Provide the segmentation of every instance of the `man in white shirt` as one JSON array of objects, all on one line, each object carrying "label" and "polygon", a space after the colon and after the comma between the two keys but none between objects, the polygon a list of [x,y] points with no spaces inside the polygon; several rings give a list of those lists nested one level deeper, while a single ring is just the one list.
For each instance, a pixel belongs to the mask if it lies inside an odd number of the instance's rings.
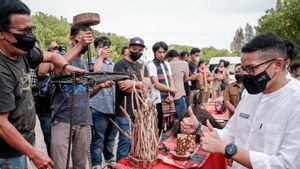
[{"label": "man in white shirt", "polygon": [[170,103],[171,105],[172,101],[175,109],[174,100],[173,102],[176,91],[176,89],[174,86],[170,64],[168,62],[164,61],[166,52],[168,49],[168,45],[164,42],[158,42],[153,45],[152,49],[154,54],[154,57],[153,61],[152,61],[147,64],[147,68],[149,73],[149,76],[153,85],[151,88],[150,94],[151,100],[153,100],[156,105],[156,107],[158,115],[158,124],[159,134],[163,130],[164,125],[163,126],[164,121],[164,117],[165,118],[169,117],[169,113],[167,117],[166,114],[168,112],[164,112],[162,103]]},{"label": "man in white shirt", "polygon": [[300,83],[296,80],[287,80],[285,76],[287,67],[285,60],[287,58],[286,49],[282,40],[272,33],[266,33],[257,36],[242,48],[242,68],[244,69],[243,84],[249,94],[245,95],[238,106],[235,113],[223,130],[215,130],[207,121],[207,127],[202,126],[195,118],[190,110],[190,117],[183,120],[181,124],[181,132],[189,133],[201,131],[201,144],[204,151],[215,153],[223,153],[225,157],[234,161],[232,169],[252,168],[257,169],[284,169],[282,168],[296,169],[300,169],[300,107]]}]

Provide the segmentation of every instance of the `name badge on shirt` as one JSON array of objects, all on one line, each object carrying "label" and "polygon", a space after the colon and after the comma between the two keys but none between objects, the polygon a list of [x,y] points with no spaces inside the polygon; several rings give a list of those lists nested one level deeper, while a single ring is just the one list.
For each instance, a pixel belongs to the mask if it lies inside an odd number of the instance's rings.
[{"label": "name badge on shirt", "polygon": [[248,119],[250,115],[249,114],[241,113],[238,115],[243,118]]}]

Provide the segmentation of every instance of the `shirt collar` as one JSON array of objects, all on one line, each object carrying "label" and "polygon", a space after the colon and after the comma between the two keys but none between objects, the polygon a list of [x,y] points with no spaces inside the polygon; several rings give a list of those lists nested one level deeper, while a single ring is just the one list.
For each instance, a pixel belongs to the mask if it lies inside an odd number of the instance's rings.
[{"label": "shirt collar", "polygon": [[112,64],[112,61],[109,59],[108,59],[103,62],[107,64]]}]

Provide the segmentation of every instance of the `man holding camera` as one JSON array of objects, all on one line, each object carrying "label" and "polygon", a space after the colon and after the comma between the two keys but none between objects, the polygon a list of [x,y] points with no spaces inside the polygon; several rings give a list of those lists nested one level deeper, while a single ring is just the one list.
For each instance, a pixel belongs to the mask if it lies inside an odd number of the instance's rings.
[{"label": "man holding camera", "polygon": [[[91,149],[91,160],[93,169],[101,169],[102,159],[102,154],[103,152],[104,158],[107,162],[112,162],[114,156],[113,149],[114,151],[115,138],[118,131],[116,127],[109,119],[115,121],[115,86],[110,87],[112,88],[103,89],[96,94],[91,100],[91,109],[93,121],[93,125],[92,127],[93,131]],[[99,36],[94,41],[94,46],[97,52],[97,56],[95,66],[94,64],[94,69],[97,73],[99,71],[108,72],[113,72],[114,64],[109,58],[110,54],[110,50],[111,42],[109,38],[105,36]]]}]

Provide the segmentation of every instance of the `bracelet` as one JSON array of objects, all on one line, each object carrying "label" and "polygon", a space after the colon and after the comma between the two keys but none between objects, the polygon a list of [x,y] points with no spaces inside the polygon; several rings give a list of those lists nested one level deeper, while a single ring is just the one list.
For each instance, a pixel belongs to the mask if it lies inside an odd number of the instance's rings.
[{"label": "bracelet", "polygon": [[63,65],[62,70],[64,73],[66,68],[68,65],[71,65],[67,63]]},{"label": "bracelet", "polygon": [[200,121],[199,122],[198,120],[199,124],[198,126],[192,134],[195,135],[196,135],[201,131],[203,127]]}]

